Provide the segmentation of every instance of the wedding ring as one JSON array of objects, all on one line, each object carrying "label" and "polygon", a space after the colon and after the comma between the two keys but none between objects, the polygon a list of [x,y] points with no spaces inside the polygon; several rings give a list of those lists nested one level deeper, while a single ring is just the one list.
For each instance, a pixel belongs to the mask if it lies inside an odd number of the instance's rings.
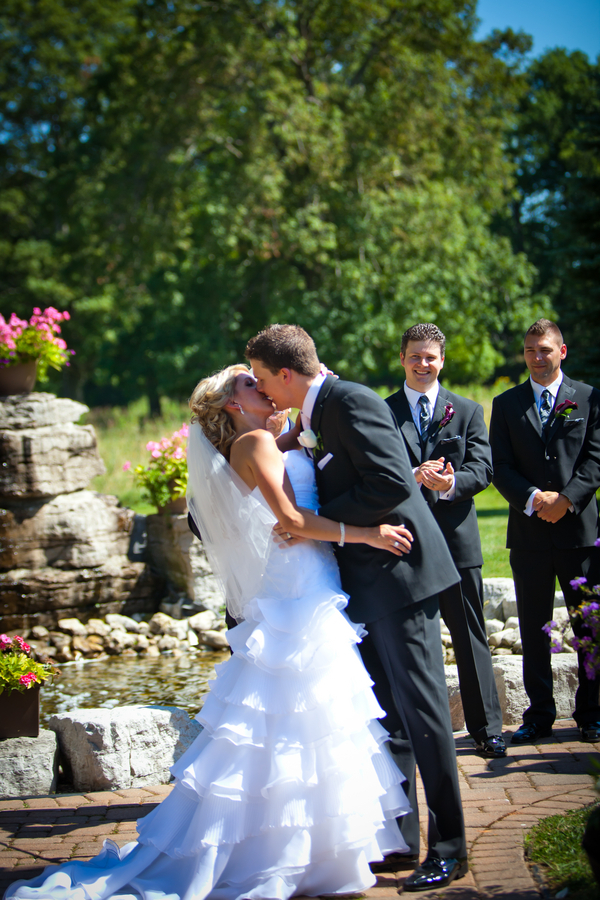
[{"label": "wedding ring", "polygon": [[286,539],[290,540],[292,536],[291,535],[288,531],[286,534]]},{"label": "wedding ring", "polygon": [[399,542],[397,541],[396,540],[393,544],[393,545],[395,548],[399,548],[400,546]]}]

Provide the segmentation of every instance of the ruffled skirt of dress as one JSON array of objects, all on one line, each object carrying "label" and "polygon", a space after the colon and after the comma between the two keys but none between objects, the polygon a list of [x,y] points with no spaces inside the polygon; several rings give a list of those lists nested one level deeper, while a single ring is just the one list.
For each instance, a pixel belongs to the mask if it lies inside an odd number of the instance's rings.
[{"label": "ruffled skirt of dress", "polygon": [[204,730],[171,770],[177,781],[170,795],[138,824],[138,841],[120,849],[109,839],[95,859],[47,868],[36,880],[11,884],[5,898],[56,900],[213,900],[267,899],[360,891],[376,882],[367,864],[390,852],[407,849],[394,818],[409,811],[399,772],[384,744],[387,734],[375,717],[382,716],[357,650],[358,630],[341,611],[347,603],[331,552],[307,542],[290,551],[278,551],[258,596],[245,609],[245,620],[227,634],[234,656],[217,666],[217,675],[198,718]]}]

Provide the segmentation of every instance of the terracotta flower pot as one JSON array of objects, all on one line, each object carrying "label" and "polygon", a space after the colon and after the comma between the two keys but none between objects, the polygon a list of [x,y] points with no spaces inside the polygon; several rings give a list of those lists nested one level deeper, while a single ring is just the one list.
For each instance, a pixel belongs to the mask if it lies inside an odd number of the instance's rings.
[{"label": "terracotta flower pot", "polygon": [[0,396],[6,396],[31,392],[35,385],[37,374],[37,370],[38,360],[33,360],[29,362],[0,368]]},{"label": "terracotta flower pot", "polygon": [[13,690],[9,693],[5,689],[0,696],[0,739],[19,737],[37,737],[39,733],[40,701],[40,685],[36,684],[32,687],[23,691]]}]

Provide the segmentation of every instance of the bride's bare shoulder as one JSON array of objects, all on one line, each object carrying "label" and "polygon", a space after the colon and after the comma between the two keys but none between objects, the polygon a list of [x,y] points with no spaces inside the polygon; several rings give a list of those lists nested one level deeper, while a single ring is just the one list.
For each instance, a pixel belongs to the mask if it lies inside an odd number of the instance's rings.
[{"label": "bride's bare shoulder", "polygon": [[248,432],[236,438],[231,447],[231,457],[241,459],[254,457],[257,455],[270,454],[276,452],[279,454],[275,439],[271,433],[263,429],[258,429]]}]

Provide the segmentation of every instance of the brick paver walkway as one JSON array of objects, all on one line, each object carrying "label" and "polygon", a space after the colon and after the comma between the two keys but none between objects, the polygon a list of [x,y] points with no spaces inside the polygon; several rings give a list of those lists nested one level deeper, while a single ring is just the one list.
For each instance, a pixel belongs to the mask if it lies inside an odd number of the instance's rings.
[{"label": "brick paver walkway", "polygon": [[[510,748],[507,759],[488,761],[478,757],[469,738],[459,735],[456,742],[469,849],[470,871],[466,877],[454,883],[443,892],[444,900],[475,900],[507,898],[538,900],[542,892],[523,856],[523,834],[530,826],[545,816],[586,805],[596,798],[591,777],[587,774],[591,755],[599,756],[600,746],[581,743],[573,720],[563,720],[555,724],[554,736],[532,746]],[[104,840],[109,836],[120,845],[135,839],[135,821],[150,811],[171,790],[168,785],[147,788],[75,795],[61,794],[38,798],[0,801],[0,896],[11,881],[34,877],[43,867],[76,858],[86,859],[98,853]],[[395,897],[407,873],[380,875],[377,886],[367,892],[368,897],[378,900]],[[424,892],[422,898],[439,896],[439,892]],[[422,790],[418,801],[424,809]]]}]

